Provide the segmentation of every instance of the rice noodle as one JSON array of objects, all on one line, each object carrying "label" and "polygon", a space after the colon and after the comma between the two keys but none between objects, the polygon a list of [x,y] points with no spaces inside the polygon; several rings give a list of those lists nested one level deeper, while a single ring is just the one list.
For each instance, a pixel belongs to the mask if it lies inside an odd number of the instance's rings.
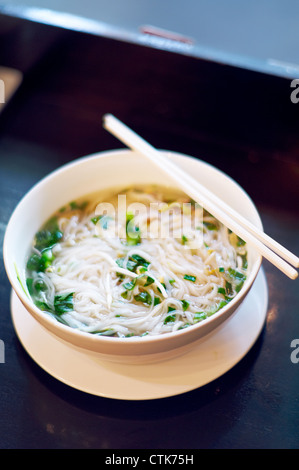
[{"label": "rice noodle", "polygon": [[[99,197],[82,209],[75,209],[57,213],[58,226],[64,236],[52,247],[54,258],[44,272],[28,272],[28,278],[33,279],[33,286],[38,282],[44,282],[44,288],[38,295],[38,301],[44,301],[53,311],[56,297],[72,294],[73,307],[58,317],[71,327],[95,334],[109,334],[119,337],[163,334],[189,326],[213,314],[233,298],[241,288],[246,276],[246,247],[244,243],[237,244],[238,238],[209,214],[205,213],[202,220],[190,229],[190,220],[194,222],[194,206],[183,193],[155,187],[124,190],[127,206],[133,203],[142,203],[146,208],[146,212],[135,214],[134,223],[140,237],[137,243],[130,244],[126,239],[115,236],[115,230],[120,228],[120,221],[117,216],[107,219],[105,226],[101,226],[101,219],[95,223],[95,202],[106,201],[105,196]],[[147,261],[145,266],[139,265],[133,270],[128,267],[134,256]],[[157,236],[152,227],[158,227],[163,234],[166,225],[171,226],[169,236]],[[186,220],[187,232],[177,237],[175,230]],[[118,191],[107,201],[118,209]],[[141,302],[139,295],[146,295],[147,302]],[[132,289],[125,288],[131,281]],[[239,277],[233,276],[237,269]],[[185,202],[189,208],[183,208]]]}]

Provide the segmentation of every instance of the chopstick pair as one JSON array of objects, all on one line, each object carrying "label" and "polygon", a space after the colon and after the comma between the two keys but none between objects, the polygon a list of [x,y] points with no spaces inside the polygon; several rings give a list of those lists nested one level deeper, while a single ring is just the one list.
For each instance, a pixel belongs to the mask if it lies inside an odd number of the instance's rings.
[{"label": "chopstick pair", "polygon": [[190,197],[195,201],[202,206],[216,218],[245,241],[253,245],[261,255],[279,269],[291,279],[297,279],[298,273],[292,266],[299,268],[299,258],[244,218],[244,217],[220,199],[191,176],[184,171],[175,164],[166,156],[142,138],[131,129],[111,114],[106,114],[103,118],[103,127],[129,147],[145,156],[176,182],[181,189]]}]

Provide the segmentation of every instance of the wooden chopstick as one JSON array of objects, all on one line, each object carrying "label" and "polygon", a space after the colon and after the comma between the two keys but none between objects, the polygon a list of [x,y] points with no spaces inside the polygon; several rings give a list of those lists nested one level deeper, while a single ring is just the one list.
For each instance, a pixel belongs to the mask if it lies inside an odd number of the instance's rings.
[{"label": "wooden chopstick", "polygon": [[111,114],[106,114],[103,118],[103,127],[133,150],[137,151],[146,157],[174,180],[185,193],[202,206],[216,218],[245,241],[252,244],[256,248],[258,252],[290,278],[296,280],[298,273],[290,264],[298,268],[299,266],[299,258],[244,218],[244,217],[221,200],[215,195],[196,180],[171,161],[166,155],[156,149],[127,126]]}]

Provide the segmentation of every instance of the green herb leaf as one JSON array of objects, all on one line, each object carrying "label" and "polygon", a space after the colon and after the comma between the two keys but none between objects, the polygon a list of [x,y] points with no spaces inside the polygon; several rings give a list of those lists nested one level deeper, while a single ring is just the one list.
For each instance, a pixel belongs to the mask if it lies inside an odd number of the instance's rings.
[{"label": "green herb leaf", "polygon": [[58,314],[62,314],[68,312],[73,311],[73,293],[69,293],[69,294],[60,295],[56,295],[54,299],[54,308],[56,313]]},{"label": "green herb leaf", "polygon": [[27,288],[30,295],[32,296],[34,291],[33,288],[33,279],[31,278],[27,278],[26,281]]},{"label": "green herb leaf", "polygon": [[49,306],[48,306],[46,302],[40,301],[35,299],[34,302],[37,307],[41,310],[44,311],[48,311],[50,312],[51,310]]},{"label": "green herb leaf", "polygon": [[27,269],[30,271],[40,271],[41,256],[37,254],[32,254],[34,255],[31,255],[27,262]]},{"label": "green herb leaf", "polygon": [[35,238],[35,247],[40,251],[46,248],[51,247],[59,241],[63,237],[63,233],[59,230],[58,225],[57,217],[53,217],[48,221],[40,231],[36,233]]}]

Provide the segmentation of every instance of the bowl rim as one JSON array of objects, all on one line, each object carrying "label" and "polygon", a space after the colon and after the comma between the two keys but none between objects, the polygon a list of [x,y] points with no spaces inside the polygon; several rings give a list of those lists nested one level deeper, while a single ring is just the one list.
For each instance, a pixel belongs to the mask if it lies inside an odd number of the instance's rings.
[{"label": "bowl rim", "polygon": [[[116,156],[120,154],[138,154],[138,152],[123,148],[96,152],[89,155],[79,157],[60,166],[50,172],[34,184],[22,197],[14,209],[7,224],[3,244],[3,259],[6,272],[11,285],[13,289],[27,310],[32,314],[32,310],[35,316],[41,319],[41,324],[47,324],[55,329],[60,330],[62,334],[66,332],[66,336],[80,339],[84,338],[93,343],[110,344],[117,344],[119,345],[132,343],[141,345],[165,341],[169,338],[183,337],[185,335],[189,336],[191,330],[194,332],[201,329],[203,325],[211,324],[216,321],[219,317],[223,316],[233,307],[242,301],[252,286],[261,266],[262,260],[262,256],[256,252],[256,258],[240,292],[235,296],[231,302],[209,317],[202,321],[182,329],[157,335],[136,336],[120,338],[94,334],[73,328],[58,321],[48,313],[38,308],[25,290],[20,281],[16,265],[13,270],[8,249],[8,240],[11,228],[15,222],[15,220],[29,196],[40,189],[45,184],[61,173],[66,172],[73,167],[83,165],[87,162],[98,159]],[[178,152],[160,149],[158,150],[166,154],[171,158],[192,159],[220,174],[227,179],[241,191],[251,205],[261,229],[263,228],[262,222],[256,206],[251,198],[241,185],[223,171],[211,164],[199,158]]]}]

